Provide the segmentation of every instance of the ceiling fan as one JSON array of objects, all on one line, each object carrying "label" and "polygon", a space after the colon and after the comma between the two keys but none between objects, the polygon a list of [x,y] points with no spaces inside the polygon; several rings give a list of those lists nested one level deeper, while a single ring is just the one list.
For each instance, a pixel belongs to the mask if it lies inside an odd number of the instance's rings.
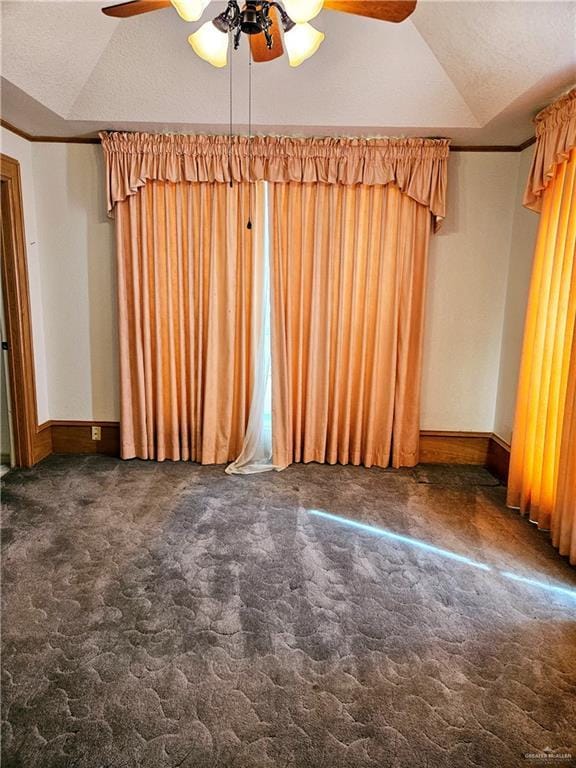
[{"label": "ceiling fan", "polygon": [[[290,65],[297,66],[316,52],[325,35],[309,23],[323,8],[391,22],[400,22],[410,16],[415,9],[417,0],[281,0],[245,0],[242,9],[237,0],[229,0],[226,9],[212,20],[204,24],[188,38],[190,45],[199,56],[215,66],[222,67],[226,65],[229,37],[233,37],[234,49],[238,48],[242,32],[249,36],[252,59],[256,62],[266,62],[277,58],[283,54],[282,31]],[[128,0],[128,1],[101,9],[105,15],[120,18],[125,18],[173,6],[185,21],[198,21],[211,0]]]}]

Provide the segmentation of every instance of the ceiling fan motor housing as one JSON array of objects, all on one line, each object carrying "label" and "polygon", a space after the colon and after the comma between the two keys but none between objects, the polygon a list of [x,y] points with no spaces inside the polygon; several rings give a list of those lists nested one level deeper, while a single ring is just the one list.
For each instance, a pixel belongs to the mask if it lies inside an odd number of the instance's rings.
[{"label": "ceiling fan motor housing", "polygon": [[257,3],[250,0],[248,1],[241,13],[241,17],[240,26],[243,33],[250,35],[259,34],[265,29],[265,20],[262,11],[257,9]]}]

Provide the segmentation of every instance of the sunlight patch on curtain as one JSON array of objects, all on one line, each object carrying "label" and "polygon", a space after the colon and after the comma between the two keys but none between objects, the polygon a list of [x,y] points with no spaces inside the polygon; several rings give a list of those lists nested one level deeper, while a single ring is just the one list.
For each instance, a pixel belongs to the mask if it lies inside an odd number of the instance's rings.
[{"label": "sunlight patch on curtain", "polygon": [[576,148],[567,161],[557,166],[554,176],[544,194],[527,314],[515,424],[512,445],[508,499],[509,506],[517,507],[542,529],[553,529],[558,501],[558,481],[563,463],[563,435],[573,417],[568,400],[569,381],[575,374],[572,355],[576,321]]}]

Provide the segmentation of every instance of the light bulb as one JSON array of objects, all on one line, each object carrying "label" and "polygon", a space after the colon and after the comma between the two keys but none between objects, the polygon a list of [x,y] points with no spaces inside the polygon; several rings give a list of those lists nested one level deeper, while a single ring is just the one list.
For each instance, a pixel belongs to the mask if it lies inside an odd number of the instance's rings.
[{"label": "light bulb", "polygon": [[210,20],[204,24],[194,33],[188,37],[188,41],[197,55],[211,64],[216,67],[224,67],[227,63],[227,56],[229,40],[228,34],[220,31],[216,27]]},{"label": "light bulb", "polygon": [[286,11],[289,16],[294,22],[298,23],[310,21],[312,19],[321,11],[325,0],[284,0],[283,3]]},{"label": "light bulb", "polygon": [[294,67],[298,66],[317,51],[325,36],[323,33],[317,30],[311,25],[307,23],[297,23],[294,27],[284,34],[284,40],[288,55],[290,66]]},{"label": "light bulb", "polygon": [[210,1],[211,0],[171,0],[172,4],[182,19],[188,22],[196,21],[199,20]]}]

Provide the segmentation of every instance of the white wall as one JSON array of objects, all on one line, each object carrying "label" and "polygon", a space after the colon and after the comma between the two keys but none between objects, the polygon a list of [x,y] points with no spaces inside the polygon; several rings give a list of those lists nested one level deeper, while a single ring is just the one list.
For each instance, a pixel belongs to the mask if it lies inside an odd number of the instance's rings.
[{"label": "white wall", "polygon": [[104,170],[100,145],[61,143],[33,143],[32,148],[38,228],[40,234],[42,291],[50,418],[56,420],[115,420],[119,419],[114,254],[114,223],[105,215]]},{"label": "white wall", "polygon": [[11,157],[19,162],[20,166],[28,271],[35,367],[37,414],[38,422],[42,423],[50,418],[46,366],[44,331],[43,298],[42,294],[40,260],[34,190],[34,174],[32,164],[32,144],[0,126],[0,149],[2,153]]},{"label": "white wall", "polygon": [[534,148],[531,147],[521,152],[512,227],[512,237],[508,272],[507,289],[503,327],[496,409],[494,424],[494,432],[507,442],[510,442],[512,433],[525,317],[536,237],[539,221],[539,215],[521,206],[523,194],[531,163]]},{"label": "white wall", "polygon": [[432,237],[429,259],[428,295],[425,325],[421,428],[430,430],[493,431],[496,404],[502,330],[505,310],[506,286],[520,153],[452,153],[449,161],[447,218],[440,232]]},{"label": "white wall", "polygon": [[[433,430],[493,431],[507,439],[512,418],[527,284],[538,216],[522,210],[520,194],[526,178],[530,159],[528,153],[453,153],[449,161],[448,217],[441,232],[432,238],[425,337],[421,428]],[[114,223],[107,218],[104,205],[104,172],[99,145],[30,143],[16,137],[11,149],[17,147],[22,165],[28,240],[36,243],[29,248],[38,395],[42,418],[103,421],[119,419],[114,252]]]}]

